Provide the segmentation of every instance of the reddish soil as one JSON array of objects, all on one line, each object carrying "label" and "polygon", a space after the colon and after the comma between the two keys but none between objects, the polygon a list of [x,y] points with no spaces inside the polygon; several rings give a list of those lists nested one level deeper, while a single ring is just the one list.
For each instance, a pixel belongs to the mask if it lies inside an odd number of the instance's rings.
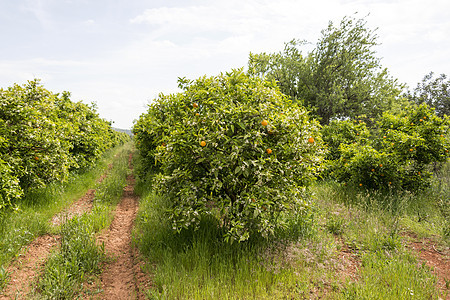
[{"label": "reddish soil", "polygon": [[450,292],[446,282],[450,282],[450,248],[448,247],[438,246],[435,242],[430,239],[425,238],[419,239],[413,234],[407,234],[413,240],[408,243],[408,247],[416,252],[420,261],[425,263],[432,271],[438,279],[438,286],[445,294]]},{"label": "reddish soil", "polygon": [[29,245],[24,253],[18,256],[18,257],[11,265],[8,269],[8,271],[11,276],[8,286],[3,290],[3,294],[0,295],[0,299],[23,299],[31,292],[33,288],[31,285],[32,282],[37,282],[37,277],[42,269],[47,258],[51,252],[52,248],[58,244],[59,237],[45,235],[37,238]]},{"label": "reddish soil", "polygon": [[142,261],[140,261],[137,251],[132,245],[131,234],[138,209],[138,198],[134,193],[134,179],[131,174],[128,178],[128,184],[125,188],[121,201],[117,207],[115,212],[115,216],[108,230],[97,238],[99,243],[104,243],[105,249],[108,255],[112,256],[112,260],[106,263],[101,279],[103,293],[99,295],[102,299],[145,299],[144,292],[144,288],[149,288],[150,282],[141,269]]},{"label": "reddish soil", "polygon": [[361,260],[356,253],[355,253],[344,244],[338,253],[338,259],[337,263],[339,276],[340,276],[343,283],[347,279],[354,281],[358,279],[358,275],[361,264]]},{"label": "reddish soil", "polygon": [[55,226],[61,225],[65,220],[70,220],[75,216],[79,216],[86,212],[90,211],[93,206],[93,200],[95,196],[95,189],[89,189],[85,195],[81,198],[72,204],[71,206],[59,213],[54,216],[51,221],[51,224]]}]

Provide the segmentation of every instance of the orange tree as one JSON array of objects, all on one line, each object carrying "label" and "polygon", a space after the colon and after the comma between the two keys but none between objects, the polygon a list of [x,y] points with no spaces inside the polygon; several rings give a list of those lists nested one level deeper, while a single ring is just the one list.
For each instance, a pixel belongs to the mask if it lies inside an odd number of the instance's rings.
[{"label": "orange tree", "polygon": [[[375,126],[367,136],[367,129],[361,128],[353,133],[353,138],[343,139],[341,143],[334,143],[337,148],[329,152],[338,153],[333,157],[329,157],[329,169],[338,181],[364,188],[381,189],[386,189],[394,187],[414,191],[427,186],[431,177],[433,169],[436,163],[443,162],[448,159],[449,141],[448,137],[449,127],[449,119],[438,117],[428,105],[423,104],[418,106],[411,106],[399,113],[386,112],[375,122]],[[324,128],[324,141],[334,141],[339,137],[337,133],[344,123],[352,124],[348,121],[333,122]],[[359,126],[359,122],[354,121],[353,129]],[[361,134],[364,138],[358,138],[356,134]]]},{"label": "orange tree", "polygon": [[6,89],[0,89],[0,169],[2,175],[0,181],[0,208],[11,206],[28,190],[42,187],[54,180],[64,180],[67,176],[70,169],[85,167],[94,163],[95,159],[117,140],[116,135],[111,129],[110,124],[99,117],[95,111],[95,107],[90,107],[81,103],[74,103],[70,101],[68,92],[60,96],[52,93],[41,86],[38,80],[33,80],[22,86],[16,84]]},{"label": "orange tree", "polygon": [[74,102],[70,100],[70,93],[64,92],[55,99],[56,110],[58,118],[65,121],[60,124],[66,133],[65,140],[70,144],[69,153],[72,160],[72,164],[71,169],[89,167],[108,149],[122,143],[126,140],[126,134],[113,131],[110,123],[99,117],[94,104],[88,105],[81,102]]},{"label": "orange tree", "polygon": [[213,216],[225,231],[225,239],[242,241],[257,233],[267,237],[284,224],[284,217],[290,213],[307,214],[310,204],[305,192],[305,188],[321,168],[324,150],[317,122],[310,119],[306,110],[292,103],[278,89],[275,84],[258,78],[250,77],[240,70],[213,77],[203,77],[195,81],[180,79],[179,84],[183,92],[166,96],[162,95],[150,106],[148,112],[140,117],[133,129],[137,146],[145,163],[140,172],[157,172],[155,183],[159,192],[168,196],[170,203],[169,217],[175,230],[197,226],[204,215]]}]

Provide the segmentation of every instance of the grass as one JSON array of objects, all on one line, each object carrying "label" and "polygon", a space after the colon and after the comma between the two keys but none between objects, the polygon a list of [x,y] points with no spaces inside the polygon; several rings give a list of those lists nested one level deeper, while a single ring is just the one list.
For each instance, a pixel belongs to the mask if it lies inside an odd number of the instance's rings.
[{"label": "grass", "polygon": [[430,239],[441,245],[448,245],[448,206],[439,202],[448,201],[450,168],[447,164],[429,189],[419,194],[394,191],[384,193],[345,189],[332,182],[322,181],[311,188],[315,203],[314,221],[300,230],[300,234],[288,236],[297,230],[294,225],[282,238],[267,240],[256,237],[246,242],[230,244],[222,242],[222,232],[214,221],[205,219],[198,231],[186,230],[179,233],[173,232],[164,212],[168,204],[166,199],[153,193],[149,185],[140,184],[141,202],[134,238],[141,251],[151,263],[146,271],[151,274],[154,287],[146,293],[150,299],[306,299],[313,298],[336,299],[433,299],[444,298],[449,295],[436,287],[436,278],[430,269],[417,258],[417,254],[406,246],[408,239],[406,232]]},{"label": "grass", "polygon": [[60,248],[52,254],[51,258],[46,263],[44,272],[39,280],[37,294],[44,299],[71,299],[85,290],[83,288],[84,283],[91,280],[93,276],[100,273],[101,269],[101,263],[107,259],[103,245],[98,245],[96,242],[95,234],[109,225],[113,218],[112,211],[119,201],[126,185],[126,178],[129,172],[128,163],[128,155],[130,151],[130,145],[126,145],[116,154],[114,164],[112,169],[106,178],[97,187],[92,211],[85,213],[79,217],[75,217],[63,223],[60,228],[61,244]]},{"label": "grass", "polygon": [[40,296],[45,299],[72,299],[80,290],[87,276],[100,272],[100,264],[105,258],[104,249],[96,244],[93,227],[85,216],[79,217],[75,217],[62,225],[61,234],[61,247],[59,251],[54,253],[46,263],[44,274],[39,280],[38,289]]}]

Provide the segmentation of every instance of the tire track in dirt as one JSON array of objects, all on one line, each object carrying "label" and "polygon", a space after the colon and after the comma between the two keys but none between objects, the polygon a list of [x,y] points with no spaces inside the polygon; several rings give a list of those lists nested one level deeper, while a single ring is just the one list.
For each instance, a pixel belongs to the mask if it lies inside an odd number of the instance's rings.
[{"label": "tire track in dirt", "polygon": [[[139,205],[139,198],[134,192],[135,181],[133,175],[129,175],[127,179],[128,184],[125,188],[121,201],[116,208],[115,216],[108,230],[97,238],[99,244],[103,243],[107,254],[112,257],[112,260],[106,263],[101,277],[101,281],[103,293],[98,296],[102,299],[145,299],[142,287],[148,287],[150,282],[142,271],[140,265],[138,252],[132,245],[132,240],[131,236]],[[131,154],[129,161],[131,163]]]},{"label": "tire track in dirt", "polygon": [[27,247],[26,251],[15,259],[8,269],[8,271],[11,276],[9,283],[4,289],[2,294],[0,294],[0,299],[24,299],[30,292],[33,288],[31,285],[32,282],[36,282],[37,278],[53,248],[59,244],[59,236],[43,235],[45,236],[40,236],[33,240]]},{"label": "tire track in dirt", "polygon": [[[7,285],[0,294],[0,300],[7,299],[24,299],[34,288],[31,283],[37,283],[37,278],[41,273],[46,262],[53,248],[59,245],[60,239],[59,235],[46,235],[36,237],[16,259],[11,264],[7,269],[7,273],[10,274],[10,279]],[[62,212],[57,214],[52,218],[51,223],[54,226],[60,225],[64,220],[72,219],[75,215],[79,215],[92,209],[93,200],[95,196],[95,189],[89,189],[86,194]],[[107,170],[96,182],[101,183],[107,175]],[[108,165],[108,170],[111,169],[112,165]]]}]

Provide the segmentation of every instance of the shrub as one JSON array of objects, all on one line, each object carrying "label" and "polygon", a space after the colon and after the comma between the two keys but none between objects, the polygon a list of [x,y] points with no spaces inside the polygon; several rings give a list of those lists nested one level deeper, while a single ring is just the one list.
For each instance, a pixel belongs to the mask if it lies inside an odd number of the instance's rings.
[{"label": "shrub", "polygon": [[162,95],[151,105],[147,113],[141,116],[133,130],[136,137],[136,143],[144,163],[140,173],[157,172],[156,185],[159,192],[167,196],[171,202],[169,214],[174,230],[198,226],[203,216],[209,215],[217,219],[226,232],[226,239],[243,241],[256,231],[266,237],[283,224],[283,216],[294,211],[300,214],[308,212],[309,201],[305,196],[305,187],[314,180],[322,165],[324,150],[317,122],[310,119],[306,110],[290,102],[276,87],[273,83],[250,77],[238,69],[215,77],[204,77],[194,81],[180,79],[179,83],[184,92],[166,96]]},{"label": "shrub", "polygon": [[448,158],[449,141],[448,139],[449,121],[448,117],[442,118],[435,115],[433,110],[423,104],[419,106],[413,106],[397,114],[389,112],[384,113],[380,119],[376,121],[375,126],[370,133],[359,139],[344,138],[340,144],[339,140],[345,131],[341,128],[348,128],[349,121],[334,122],[324,128],[324,140],[330,141],[334,155],[329,157],[329,171],[338,181],[359,186],[364,188],[379,189],[385,189],[396,187],[412,191],[416,191],[429,185],[432,174],[433,168],[437,164],[445,162]]},{"label": "shrub", "polygon": [[100,118],[97,113],[94,105],[90,106],[80,102],[74,103],[69,98],[70,94],[66,91],[61,95],[52,93],[39,84],[39,80],[33,80],[22,86],[16,84],[6,89],[0,89],[0,168],[2,176],[0,180],[0,208],[11,206],[25,193],[30,190],[43,187],[53,181],[64,181],[67,177],[69,170],[92,166],[103,152],[123,140],[123,134],[114,132],[111,128],[110,123]]}]

